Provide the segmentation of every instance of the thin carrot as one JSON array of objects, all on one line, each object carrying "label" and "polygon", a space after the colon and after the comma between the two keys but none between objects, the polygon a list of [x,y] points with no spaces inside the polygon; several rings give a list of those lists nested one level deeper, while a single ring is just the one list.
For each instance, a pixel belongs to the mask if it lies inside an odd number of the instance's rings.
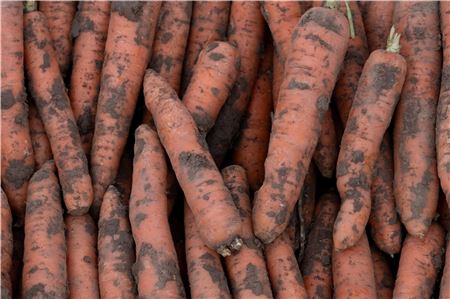
[{"label": "thin carrot", "polygon": [[445,257],[445,265],[444,267],[443,274],[440,287],[440,297],[441,299],[450,298],[450,239],[447,234],[446,250]]},{"label": "thin carrot", "polygon": [[394,1],[365,1],[365,8],[363,14],[363,18],[365,31],[367,38],[367,42],[369,51],[371,52],[377,49],[381,49],[385,47],[385,43],[388,37],[390,29],[392,22],[393,13],[394,9]]},{"label": "thin carrot", "polygon": [[13,292],[11,276],[11,273],[13,265],[13,242],[12,225],[13,221],[11,211],[9,206],[7,197],[2,188],[1,190],[1,255],[1,294],[2,298],[12,298]]},{"label": "thin carrot", "polygon": [[37,108],[32,99],[29,99],[29,111],[28,115],[30,135],[31,141],[33,148],[34,157],[35,161],[35,168],[38,169],[48,160],[52,159],[52,153],[49,140],[42,121],[39,115]]},{"label": "thin carrot", "polygon": [[378,299],[391,299],[392,297],[394,285],[394,278],[389,264],[384,254],[378,250],[375,246],[372,246],[371,249],[372,263],[373,261],[375,279],[376,283],[376,290]]},{"label": "thin carrot", "polygon": [[280,89],[282,83],[283,77],[284,68],[282,64],[279,56],[274,51],[273,60],[273,73],[272,86],[273,110],[275,111],[276,106]]},{"label": "thin carrot", "polygon": [[321,132],[318,141],[313,157],[315,164],[322,175],[327,178],[332,178],[334,174],[336,166],[338,155],[338,144],[337,135],[332,114],[331,108],[330,106],[326,113],[325,113]]}]

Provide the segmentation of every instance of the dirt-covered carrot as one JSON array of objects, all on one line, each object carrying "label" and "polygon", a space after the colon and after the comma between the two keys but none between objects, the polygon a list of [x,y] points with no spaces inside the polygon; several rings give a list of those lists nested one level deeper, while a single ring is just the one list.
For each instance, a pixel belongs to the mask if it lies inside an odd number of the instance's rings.
[{"label": "dirt-covered carrot", "polygon": [[72,24],[76,11],[76,1],[41,1],[39,4],[39,10],[45,15],[50,33],[51,37],[51,42],[54,47],[56,55],[56,59],[58,63],[60,71],[64,79],[68,78],[72,59],[72,38],[71,34]]},{"label": "dirt-covered carrot", "polygon": [[64,231],[63,209],[61,205],[60,190],[58,179],[55,174],[55,166],[53,161],[49,160],[31,177],[28,188],[26,208],[25,223],[24,257],[23,258],[24,263],[22,277],[22,292],[23,298],[66,298],[68,294],[66,258],[66,245]]},{"label": "dirt-covered carrot", "polygon": [[317,143],[324,114],[328,110],[329,102],[334,85],[345,55],[349,38],[349,25],[345,16],[337,10],[327,8],[315,7],[304,14],[293,32],[291,50],[286,62],[284,78],[281,88],[273,121],[268,153],[265,163],[265,177],[263,185],[255,195],[253,211],[253,222],[256,236],[265,243],[271,243],[286,227],[291,213],[299,197],[307,170]]},{"label": "dirt-covered carrot", "polygon": [[381,49],[385,48],[385,43],[388,37],[392,21],[394,6],[394,1],[365,1],[365,8],[363,12],[363,18],[365,31],[367,39],[368,48],[370,52],[371,52],[377,49]]},{"label": "dirt-covered carrot", "polygon": [[339,208],[339,198],[336,192],[328,192],[320,197],[315,210],[315,215],[311,230],[308,235],[306,245],[305,252],[302,260],[301,269],[303,276],[305,288],[310,298],[332,298],[333,293],[332,270],[331,259],[333,248],[333,242],[332,238],[334,222]]},{"label": "dirt-covered carrot", "polygon": [[114,180],[117,174],[120,161],[128,136],[132,118],[134,113],[145,70],[147,66],[157,24],[161,2],[135,2],[112,2],[111,7],[111,13],[107,39],[105,47],[105,57],[102,71],[101,86],[98,99],[94,133],[91,154],[91,169],[94,191],[94,201],[92,209],[93,216],[97,217],[103,196],[105,191]]},{"label": "dirt-covered carrot", "polygon": [[393,298],[430,298],[433,292],[433,288],[440,270],[443,264],[443,255],[445,244],[445,232],[439,224],[434,223],[430,225],[429,229],[423,239],[410,235],[407,236],[403,244],[399,264],[395,285],[393,293]]},{"label": "dirt-covered carrot", "polygon": [[129,208],[129,215],[133,236],[136,243],[136,262],[132,269],[137,285],[139,297],[146,298],[180,298],[185,297],[184,287],[180,276],[176,253],[169,226],[167,209],[166,182],[167,169],[164,151],[159,141],[157,133],[144,123],[136,129],[135,138],[132,187]]},{"label": "dirt-covered carrot", "polygon": [[363,234],[370,215],[371,207],[371,193],[372,175],[375,163],[378,157],[381,143],[384,135],[389,125],[400,95],[406,74],[406,61],[399,53],[399,36],[392,27],[386,50],[377,50],[371,53],[364,66],[348,118],[347,124],[342,138],[337,165],[337,186],[342,202],[340,210],[336,219],[333,238],[335,249],[341,250],[356,244]]},{"label": "dirt-covered carrot", "polygon": [[334,123],[331,108],[330,106],[324,116],[321,133],[318,140],[317,146],[314,152],[313,159],[318,169],[322,175],[327,178],[332,178],[334,174],[336,166],[338,155],[338,142]]},{"label": "dirt-covered carrot", "polygon": [[374,270],[375,279],[376,285],[376,290],[378,299],[391,299],[392,297],[394,285],[394,278],[389,264],[387,260],[385,255],[374,246],[371,246],[371,253]]},{"label": "dirt-covered carrot", "polygon": [[303,257],[306,241],[307,236],[309,233],[314,216],[315,211],[316,197],[316,180],[317,182],[316,168],[313,162],[311,162],[307,173],[304,182],[297,206],[298,204],[299,225],[299,240],[300,244],[299,256],[298,260],[301,261]]},{"label": "dirt-covered carrot", "polygon": [[334,294],[334,298],[338,299],[347,298],[359,298],[376,299],[377,297],[373,263],[372,261],[370,249],[366,234],[364,232],[359,240],[354,246],[341,251],[333,250],[332,259]]},{"label": "dirt-covered carrot", "polygon": [[7,197],[2,188],[1,191],[1,256],[1,298],[12,298],[13,293],[11,277],[11,272],[13,265],[12,256],[13,258],[13,241],[12,226],[13,220]]},{"label": "dirt-covered carrot", "polygon": [[110,185],[105,193],[100,211],[98,225],[98,270],[100,294],[101,298],[135,298],[136,292],[135,284],[132,273],[132,267],[135,260],[135,256],[133,240],[128,217],[128,207],[123,201],[122,196],[114,185]]},{"label": "dirt-covered carrot", "polygon": [[19,224],[23,222],[28,181],[34,170],[34,162],[33,149],[29,131],[28,118],[28,110],[24,85],[24,72],[23,68],[24,62],[23,25],[23,6],[21,2],[3,1],[0,4],[1,16],[1,111],[1,185],[8,198],[10,207]]},{"label": "dirt-covered carrot", "polygon": [[161,142],[167,153],[177,178],[195,218],[201,237],[207,245],[225,256],[230,254],[232,249],[239,250],[241,243],[240,236],[241,226],[239,214],[234,204],[230,193],[224,184],[223,179],[214,162],[208,150],[204,139],[198,129],[190,113],[178,97],[176,93],[163,78],[154,71],[148,68],[144,81],[144,92],[146,105],[152,114]]},{"label": "dirt-covered carrot", "polygon": [[70,85],[69,95],[74,116],[79,130],[83,148],[86,155],[89,156],[94,132],[97,101],[99,91],[106,39],[108,30],[111,3],[108,1],[84,1],[78,3],[78,9],[73,24],[71,34],[74,39],[73,54],[73,62]]},{"label": "dirt-covered carrot", "polygon": [[440,16],[443,47],[443,61],[439,100],[437,108],[436,129],[437,168],[438,174],[442,188],[446,196],[447,203],[450,207],[450,17],[450,2],[440,2]]},{"label": "dirt-covered carrot", "polygon": [[226,277],[221,262],[219,254],[205,245],[201,238],[194,220],[194,216],[185,202],[184,213],[184,219],[185,237],[186,241],[185,245],[189,282],[191,298],[216,298],[231,299]]},{"label": "dirt-covered carrot", "polygon": [[183,95],[182,101],[191,114],[198,127],[199,131],[205,134],[212,128],[223,105],[229,96],[237,77],[239,73],[239,54],[237,48],[226,42],[215,41],[207,44],[200,53],[193,69],[192,76],[189,84]]},{"label": "dirt-covered carrot", "polygon": [[264,177],[264,162],[266,158],[270,134],[272,103],[272,71],[273,47],[270,45],[266,47],[258,72],[258,77],[254,86],[249,105],[241,123],[241,130],[239,138],[233,150],[233,163],[240,165],[246,170],[250,189],[252,193],[261,187]]},{"label": "dirt-covered carrot", "polygon": [[50,145],[48,137],[36,106],[33,100],[29,98],[29,110],[28,115],[30,136],[33,149],[34,156],[35,162],[35,168],[39,169],[47,160],[52,159],[52,154]]},{"label": "dirt-covered carrot", "polygon": [[192,76],[193,68],[196,63],[199,54],[206,44],[213,41],[221,41],[225,39],[225,35],[228,27],[228,23],[230,8],[230,1],[194,1],[192,8],[192,15],[188,41],[184,61],[180,95],[184,94]]},{"label": "dirt-covered carrot", "polygon": [[409,234],[420,237],[425,235],[431,222],[435,215],[438,199],[438,192],[439,184],[437,175],[435,133],[436,109],[439,93],[439,87],[441,71],[441,57],[439,15],[439,2],[410,2],[395,2],[393,21],[397,30],[402,36],[400,41],[401,49],[400,53],[406,58],[408,69],[404,85],[394,119],[394,132],[393,136],[394,144],[394,194],[401,221],[405,226]]},{"label": "dirt-covered carrot", "polygon": [[46,18],[42,12],[35,11],[31,1],[26,2],[24,20],[25,54],[25,66],[27,71],[30,94],[35,102],[49,139],[63,193],[64,201],[69,214],[80,215],[87,212],[93,200],[93,195],[91,179],[89,174],[87,160],[82,148],[79,134],[70,104],[59,69],[56,57],[47,26]]},{"label": "dirt-covered carrot", "polygon": [[243,245],[239,252],[225,258],[225,265],[230,284],[231,290],[234,298],[272,298],[269,277],[266,269],[266,265],[261,244],[254,236],[251,220],[251,205],[249,195],[249,191],[245,169],[237,165],[231,165],[222,170],[224,181],[231,193],[235,204],[239,211],[242,224],[242,232],[241,234]]},{"label": "dirt-covered carrot", "polygon": [[260,5],[258,2],[246,1],[241,2],[232,2],[231,7],[230,18],[228,30],[228,41],[238,48],[240,57],[240,70],[236,84],[234,86],[230,96],[222,108],[214,126],[209,133],[207,140],[212,155],[218,166],[222,162],[232,142],[239,130],[241,119],[246,110],[257,75],[258,69],[258,63],[260,58],[264,33],[264,20],[260,11]]},{"label": "dirt-covered carrot", "polygon": [[70,295],[69,298],[99,298],[99,290],[97,264],[97,227],[93,220],[89,214],[78,216],[67,215],[65,218],[66,233],[67,249],[67,270],[69,291]]},{"label": "dirt-covered carrot", "polygon": [[447,235],[445,259],[445,265],[443,271],[443,273],[440,286],[440,299],[450,298],[450,239],[448,235]]}]

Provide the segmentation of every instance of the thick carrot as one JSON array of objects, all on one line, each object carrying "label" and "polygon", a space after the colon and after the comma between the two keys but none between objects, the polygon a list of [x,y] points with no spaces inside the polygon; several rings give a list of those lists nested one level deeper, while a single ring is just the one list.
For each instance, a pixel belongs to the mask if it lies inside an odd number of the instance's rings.
[{"label": "thick carrot", "polygon": [[378,299],[391,299],[392,297],[394,285],[394,278],[388,262],[384,254],[378,250],[375,246],[371,246],[371,253],[374,270],[375,279],[376,285],[376,290]]},{"label": "thick carrot", "polygon": [[254,86],[249,105],[241,123],[241,130],[239,138],[233,150],[233,163],[240,165],[246,170],[250,189],[253,192],[259,189],[262,184],[264,177],[264,161],[266,159],[270,134],[272,103],[272,71],[273,49],[270,45],[266,47],[259,69],[258,77]]},{"label": "thick carrot", "polygon": [[13,242],[12,225],[13,221],[11,211],[9,206],[7,197],[2,188],[1,191],[1,236],[0,234],[1,242],[1,298],[12,298],[13,293],[12,284],[11,273],[13,265]]},{"label": "thick carrot", "polygon": [[441,299],[450,298],[450,239],[447,234],[446,250],[445,257],[445,264],[443,272],[443,274],[440,287],[440,297]]},{"label": "thick carrot", "polygon": [[67,268],[69,292],[70,294],[69,298],[99,298],[99,290],[97,264],[97,227],[89,213],[81,216],[66,215],[65,219],[67,246]]},{"label": "thick carrot", "polygon": [[443,191],[444,191],[448,205],[450,206],[450,107],[450,41],[450,3],[446,2],[440,2],[440,15],[443,46],[443,61],[441,83],[439,99],[437,110],[436,137],[437,165],[437,169]]},{"label": "thick carrot", "polygon": [[230,1],[196,1],[193,3],[192,12],[191,24],[184,61],[180,95],[183,95],[191,79],[193,68],[196,63],[199,54],[206,44],[213,41],[220,41],[224,40],[228,25],[230,6]]},{"label": "thick carrot", "polygon": [[56,55],[56,59],[63,78],[66,79],[69,75],[70,68],[72,60],[72,38],[71,34],[72,24],[76,11],[76,1],[43,1],[39,3],[39,10],[46,16],[48,29],[50,32],[52,43],[54,47]]},{"label": "thick carrot", "polygon": [[228,41],[238,48],[240,57],[240,70],[237,81],[234,86],[230,96],[222,108],[214,126],[209,133],[207,140],[212,155],[218,166],[222,162],[232,142],[239,130],[241,119],[246,110],[257,75],[259,58],[261,54],[262,45],[264,33],[264,20],[260,11],[260,5],[258,2],[246,1],[241,2],[232,2],[231,7],[230,18],[228,30]]},{"label": "thick carrot", "polygon": [[87,1],[78,3],[78,10],[74,19],[71,34],[74,39],[73,54],[73,62],[69,94],[72,109],[79,130],[83,148],[86,155],[89,156],[92,144],[92,139],[94,132],[97,101],[100,85],[101,74],[104,56],[105,45],[108,29],[111,3],[107,1]]},{"label": "thick carrot", "polygon": [[365,1],[365,8],[363,12],[362,10],[363,16],[364,26],[367,39],[368,48],[370,52],[371,52],[377,49],[381,49],[385,48],[385,44],[388,37],[392,21],[394,6],[394,1]]},{"label": "thick carrot", "polygon": [[111,185],[105,193],[100,211],[98,225],[98,264],[99,284],[100,294],[101,298],[135,298],[136,293],[135,284],[132,273],[132,267],[135,260],[133,238],[130,229],[130,223],[128,217],[128,207],[123,201],[122,195],[115,186]]},{"label": "thick carrot", "polygon": [[80,215],[87,212],[93,200],[93,196],[91,178],[89,174],[87,160],[81,145],[80,137],[65,89],[56,59],[56,55],[52,46],[45,16],[41,12],[33,10],[32,6],[26,7],[24,19],[25,53],[25,64],[27,72],[30,92],[35,102],[47,133],[55,161],[66,207],[69,214]]},{"label": "thick carrot", "polygon": [[307,292],[310,298],[333,298],[332,270],[331,259],[333,248],[332,234],[333,226],[339,207],[339,198],[335,192],[328,192],[320,197],[315,210],[315,215],[311,230],[308,234],[305,251],[301,266],[301,271],[303,275],[304,283]]},{"label": "thick carrot", "polygon": [[332,259],[333,278],[334,290],[334,298],[338,299],[345,298],[359,298],[376,299],[377,297],[373,263],[372,261],[370,249],[366,234],[364,232],[360,239],[354,246],[341,251],[333,250]]},{"label": "thick carrot", "polygon": [[437,175],[435,133],[436,107],[439,94],[439,86],[441,71],[441,56],[439,22],[439,2],[396,2],[394,10],[394,23],[397,29],[402,35],[400,53],[406,58],[408,70],[401,96],[394,118],[394,194],[401,221],[405,226],[409,234],[420,237],[425,235],[436,212],[439,184]]},{"label": "thick carrot", "polygon": [[395,285],[393,293],[393,298],[430,298],[433,292],[433,288],[440,270],[443,264],[443,250],[445,246],[445,232],[439,224],[433,223],[430,227],[425,236],[421,239],[412,235],[408,235],[403,243]]},{"label": "thick carrot", "polygon": [[299,256],[298,260],[301,261],[303,257],[304,252],[306,243],[306,239],[309,233],[313,221],[316,201],[316,168],[313,162],[311,162],[307,174],[306,174],[299,200],[297,204],[298,208],[298,212],[300,224],[299,240],[300,244]]},{"label": "thick carrot", "polygon": [[328,108],[329,101],[335,81],[344,58],[347,47],[349,32],[348,20],[338,11],[326,8],[316,7],[306,12],[301,18],[292,35],[291,53],[286,61],[284,79],[281,87],[272,127],[268,153],[265,163],[265,177],[263,185],[255,195],[253,211],[253,222],[256,236],[266,244],[274,240],[286,227],[291,213],[299,197],[305,176],[320,134],[320,129],[324,115]]},{"label": "thick carrot", "polygon": [[190,82],[184,93],[182,100],[194,119],[200,132],[205,134],[212,128],[223,105],[230,94],[239,72],[239,54],[237,49],[228,42],[218,42],[214,41],[207,44],[198,56],[197,62],[194,66]]},{"label": "thick carrot", "polygon": [[269,277],[266,269],[266,265],[261,244],[254,236],[251,220],[251,205],[248,192],[249,192],[245,169],[237,165],[232,165],[223,169],[222,172],[225,184],[230,191],[241,218],[242,226],[242,231],[241,236],[243,241],[243,245],[239,252],[225,258],[225,265],[231,288],[232,294],[234,298],[272,298]]},{"label": "thick carrot", "polygon": [[364,66],[348,118],[347,124],[342,138],[337,165],[337,186],[342,202],[340,210],[336,219],[333,236],[335,249],[341,250],[356,244],[363,234],[370,215],[371,207],[371,192],[372,176],[383,137],[389,125],[400,95],[406,74],[406,61],[399,53],[399,37],[392,28],[386,50],[377,50],[371,53]]},{"label": "thick carrot", "polygon": [[25,203],[28,181],[34,170],[34,157],[27,116],[28,110],[24,85],[24,74],[23,67],[24,63],[23,24],[23,6],[21,2],[2,1],[0,5],[1,15],[1,109],[1,184],[7,196],[12,212],[19,224],[23,223],[25,211]]},{"label": "thick carrot", "polygon": [[313,159],[316,165],[322,176],[328,178],[332,178],[334,174],[336,166],[338,155],[338,142],[331,107],[329,107],[324,116],[321,133],[319,137],[318,142],[316,148],[314,152]]},{"label": "thick carrot", "polygon": [[34,157],[35,161],[35,168],[38,169],[48,160],[52,159],[52,154],[50,145],[48,137],[36,106],[33,100],[29,98],[29,111],[28,115],[30,135],[31,141],[33,148]]},{"label": "thick carrot", "polygon": [[144,92],[146,105],[152,114],[161,142],[165,149],[187,201],[194,215],[200,234],[206,245],[216,250],[222,255],[229,255],[232,250],[239,250],[241,244],[240,235],[241,225],[238,211],[234,205],[231,195],[224,183],[222,178],[192,117],[187,109],[167,82],[154,71],[148,68],[144,81]]},{"label": "thick carrot", "polygon": [[25,223],[24,255],[23,259],[24,263],[22,275],[22,292],[23,298],[66,298],[68,294],[66,259],[66,245],[64,231],[63,209],[61,205],[60,190],[58,179],[55,174],[55,166],[53,161],[49,160],[36,172],[32,176],[29,183],[26,208]]},{"label": "thick carrot", "polygon": [[173,242],[168,220],[166,189],[166,181],[167,169],[164,152],[157,135],[148,125],[144,124],[135,129],[135,138],[132,186],[129,209],[129,215],[133,236],[136,243],[136,262],[133,268],[133,272],[137,285],[139,297],[146,298],[179,298],[186,297],[178,266],[176,253]]},{"label": "thick carrot", "polygon": [[231,299],[226,277],[221,263],[220,256],[216,252],[205,245],[201,238],[195,222],[194,217],[188,205],[185,202],[184,213],[184,221],[185,237],[186,241],[185,245],[188,273],[191,298],[216,298]]},{"label": "thick carrot", "polygon": [[117,174],[121,157],[126,143],[137,100],[146,68],[148,64],[149,57],[157,24],[161,2],[135,2],[112,2],[111,7],[111,13],[107,39],[105,47],[105,57],[102,71],[101,86],[98,100],[91,156],[91,169],[94,191],[94,201],[91,211],[96,218],[105,191],[114,180]]}]

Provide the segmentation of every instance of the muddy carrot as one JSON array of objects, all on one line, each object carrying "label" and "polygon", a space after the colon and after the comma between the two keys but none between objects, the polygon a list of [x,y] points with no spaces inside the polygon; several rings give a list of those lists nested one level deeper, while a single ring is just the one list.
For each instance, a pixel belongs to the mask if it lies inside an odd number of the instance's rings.
[{"label": "muddy carrot", "polygon": [[241,218],[242,226],[242,231],[241,235],[243,243],[242,247],[239,252],[225,258],[225,265],[231,288],[232,294],[234,298],[272,298],[269,277],[266,269],[266,265],[261,244],[254,236],[251,220],[251,205],[249,195],[249,191],[245,169],[237,165],[232,165],[222,169],[222,174],[226,185],[232,195],[234,203],[238,209]]},{"label": "muddy carrot", "polygon": [[63,210],[61,206],[60,190],[58,179],[55,174],[55,166],[53,161],[49,160],[31,177],[28,188],[24,232],[25,230],[22,282],[22,286],[23,298],[66,298],[68,294],[66,258],[66,245],[64,233],[64,229]]},{"label": "muddy carrot", "polygon": [[23,6],[21,2],[2,1],[0,5],[1,15],[1,84],[1,167],[2,187],[8,199],[11,210],[19,224],[23,223],[25,211],[25,203],[28,181],[34,170],[34,157],[27,116],[28,110],[24,85],[24,73],[23,69],[24,63],[23,24]]},{"label": "muddy carrot", "polygon": [[338,143],[335,126],[332,115],[331,107],[325,112],[321,133],[318,140],[317,146],[314,152],[313,159],[318,169],[322,175],[327,178],[332,178],[334,174],[336,166],[338,154]]},{"label": "muddy carrot", "polygon": [[13,221],[11,212],[6,195],[1,188],[1,252],[1,298],[12,298],[13,292],[12,286],[11,273],[13,265],[12,256],[13,258],[13,244],[12,225]]},{"label": "muddy carrot", "polygon": [[381,49],[385,47],[385,43],[388,37],[392,21],[394,6],[394,1],[365,1],[365,8],[363,14],[363,18],[365,31],[367,38],[367,42],[369,51],[371,52],[377,49]]},{"label": "muddy carrot", "polygon": [[440,287],[440,297],[441,299],[450,298],[450,239],[447,234],[445,260],[445,264],[443,272],[443,274]]},{"label": "muddy carrot", "polygon": [[70,295],[69,298],[99,298],[99,290],[97,264],[97,227],[89,213],[81,216],[75,216],[67,215],[65,218],[66,231],[67,249],[67,270],[69,291]]},{"label": "muddy carrot", "polygon": [[373,261],[375,279],[376,285],[376,290],[378,299],[391,299],[392,297],[394,285],[394,278],[389,264],[385,255],[381,252],[374,246],[372,246],[371,249],[372,263]]},{"label": "muddy carrot", "polygon": [[78,10],[74,19],[71,34],[74,39],[73,54],[73,62],[70,85],[69,95],[74,116],[77,124],[85,154],[89,157],[94,132],[97,101],[100,85],[101,73],[104,56],[105,45],[108,29],[111,3],[107,1],[87,1],[78,3]]},{"label": "muddy carrot", "polygon": [[147,66],[157,23],[161,2],[136,2],[112,2],[111,7],[111,13],[107,39],[105,47],[105,57],[102,72],[101,85],[98,100],[91,154],[91,169],[94,191],[94,202],[91,211],[96,218],[97,216],[105,190],[114,180],[117,174],[120,161],[127,139],[138,96],[140,91],[145,70]]},{"label": "muddy carrot", "polygon": [[144,81],[144,92],[146,105],[152,114],[161,142],[167,153],[177,178],[195,218],[201,237],[207,245],[225,256],[230,254],[232,249],[238,250],[241,244],[240,235],[241,225],[238,211],[234,205],[231,195],[224,184],[221,176],[191,115],[169,84],[153,70],[147,69]]},{"label": "muddy carrot", "polygon": [[[82,148],[80,138],[76,124],[65,89],[63,80],[61,76],[48,29],[46,19],[42,12],[35,11],[33,5],[25,6],[24,25],[25,49],[25,66],[27,73],[30,93],[35,102],[49,139],[50,144],[58,171],[59,180],[61,185],[65,204],[69,214],[80,215],[87,212],[93,200],[93,196],[91,178],[89,174],[87,160]],[[30,4],[35,2],[26,2]]]},{"label": "muddy carrot", "polygon": [[297,206],[298,204],[298,209],[300,225],[299,224],[300,229],[299,236],[300,245],[299,256],[298,260],[301,261],[303,257],[306,241],[307,236],[309,233],[313,221],[315,208],[316,198],[316,182],[317,178],[316,173],[316,168],[313,162],[311,162],[307,173],[304,182]]},{"label": "muddy carrot", "polygon": [[274,240],[286,227],[291,213],[299,197],[307,170],[319,137],[323,117],[328,108],[332,90],[347,49],[349,30],[348,22],[345,16],[335,9],[316,7],[306,12],[300,20],[292,35],[291,52],[286,62],[284,79],[280,89],[280,93],[273,121],[268,153],[265,163],[265,179],[262,186],[255,195],[253,211],[253,222],[256,236],[266,244]]},{"label": "muddy carrot", "polygon": [[400,41],[401,49],[400,53],[406,58],[408,70],[404,86],[394,119],[393,149],[394,153],[394,194],[401,221],[405,226],[409,234],[420,237],[425,235],[436,212],[439,184],[437,175],[435,133],[436,106],[439,94],[439,80],[441,73],[441,61],[439,19],[439,2],[396,2],[394,9],[394,23],[398,32],[403,35]]},{"label": "muddy carrot", "polygon": [[52,154],[50,145],[48,137],[36,106],[33,100],[29,98],[29,111],[28,115],[30,135],[35,161],[35,168],[38,169],[48,160],[52,159]]}]

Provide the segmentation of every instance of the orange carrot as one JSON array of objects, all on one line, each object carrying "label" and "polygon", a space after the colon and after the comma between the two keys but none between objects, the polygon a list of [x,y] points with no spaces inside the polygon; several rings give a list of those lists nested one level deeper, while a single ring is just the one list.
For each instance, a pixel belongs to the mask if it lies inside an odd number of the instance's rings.
[{"label": "orange carrot", "polygon": [[322,128],[315,151],[314,152],[313,159],[318,169],[322,175],[327,178],[332,178],[334,174],[336,166],[338,155],[338,142],[336,134],[336,131],[332,115],[331,107],[329,107],[324,116]]},{"label": "orange carrot", "polygon": [[376,290],[378,299],[391,299],[393,291],[394,285],[394,278],[387,260],[383,253],[373,246],[371,248],[372,263],[373,261],[375,279],[376,283]]},{"label": "orange carrot", "polygon": [[274,51],[273,60],[273,73],[272,86],[273,110],[275,111],[279,93],[280,88],[282,83],[283,77],[284,68],[282,64],[279,56]]},{"label": "orange carrot", "polygon": [[447,234],[446,250],[445,257],[445,266],[443,272],[443,274],[440,287],[440,297],[441,299],[450,298],[450,239]]},{"label": "orange carrot", "polygon": [[13,220],[7,197],[2,188],[1,191],[1,256],[1,298],[12,298],[13,292],[12,286],[11,273],[13,265],[13,243],[12,224]]},{"label": "orange carrot", "polygon": [[367,38],[367,42],[369,51],[371,52],[377,49],[381,49],[385,47],[385,43],[388,37],[392,21],[394,6],[394,1],[365,1],[365,6],[363,14],[364,25],[365,31]]},{"label": "orange carrot", "polygon": [[45,129],[34,101],[31,98],[29,101],[29,111],[28,115],[30,135],[35,161],[35,168],[38,169],[48,160],[52,159],[52,154],[50,144]]}]

